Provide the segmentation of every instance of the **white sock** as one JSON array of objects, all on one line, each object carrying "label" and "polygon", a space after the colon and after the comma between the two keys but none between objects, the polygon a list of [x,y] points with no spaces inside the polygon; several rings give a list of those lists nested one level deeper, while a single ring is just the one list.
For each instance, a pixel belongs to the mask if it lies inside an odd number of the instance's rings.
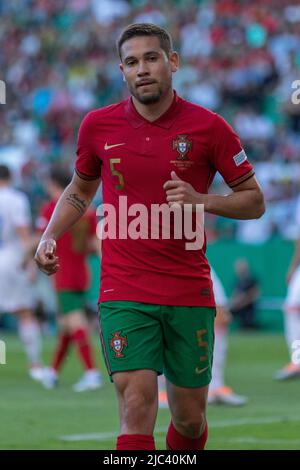
[{"label": "white sock", "polygon": [[41,339],[41,335],[39,326],[36,320],[33,319],[19,320],[18,325],[18,329],[20,338],[22,342],[29,361],[30,365],[39,365],[42,363],[41,356],[41,346],[42,344]]},{"label": "white sock", "polygon": [[212,380],[209,387],[209,391],[212,392],[220,387],[224,386],[224,373],[226,358],[228,339],[228,332],[227,328],[217,328],[215,331],[215,335],[214,352],[213,359],[212,376]]},{"label": "white sock", "polygon": [[288,312],[286,311],[284,316],[285,328],[285,336],[290,356],[290,359],[294,350],[292,347],[293,342],[297,340],[300,340],[300,313],[294,311]]}]

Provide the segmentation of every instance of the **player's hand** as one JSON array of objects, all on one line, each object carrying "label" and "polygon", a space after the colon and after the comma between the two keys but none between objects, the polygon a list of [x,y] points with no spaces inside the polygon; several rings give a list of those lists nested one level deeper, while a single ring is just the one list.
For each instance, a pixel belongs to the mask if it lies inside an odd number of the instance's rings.
[{"label": "player's hand", "polygon": [[166,192],[166,199],[170,207],[175,204],[182,206],[185,204],[200,204],[204,202],[201,199],[201,195],[195,190],[191,184],[187,182],[180,179],[173,170],[171,173],[171,179],[166,182],[163,187]]},{"label": "player's hand", "polygon": [[39,269],[47,275],[51,275],[55,273],[59,268],[59,258],[55,255],[56,249],[56,241],[53,239],[47,239],[45,240],[41,240],[38,247],[34,258],[37,265]]}]

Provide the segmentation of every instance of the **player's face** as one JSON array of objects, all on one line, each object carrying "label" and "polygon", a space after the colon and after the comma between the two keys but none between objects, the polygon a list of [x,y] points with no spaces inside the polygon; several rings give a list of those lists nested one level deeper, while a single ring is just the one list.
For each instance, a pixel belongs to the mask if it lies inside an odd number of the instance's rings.
[{"label": "player's face", "polygon": [[178,67],[178,56],[176,52],[172,52],[168,55],[160,46],[159,39],[154,36],[141,36],[132,38],[123,43],[121,50],[122,56],[122,61],[120,68],[125,78],[131,94],[142,104],[151,104],[159,102],[161,98],[165,96],[172,87],[172,73],[176,71]]}]

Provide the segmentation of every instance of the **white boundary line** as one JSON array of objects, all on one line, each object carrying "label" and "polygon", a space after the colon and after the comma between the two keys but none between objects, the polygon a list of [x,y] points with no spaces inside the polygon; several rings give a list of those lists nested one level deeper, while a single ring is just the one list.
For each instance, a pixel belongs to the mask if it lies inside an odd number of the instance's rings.
[{"label": "white boundary line", "polygon": [[[210,428],[219,428],[234,427],[246,425],[265,424],[295,422],[300,422],[300,416],[279,416],[277,417],[251,418],[242,418],[234,420],[218,421],[214,422],[210,420]],[[100,442],[109,440],[117,437],[117,432],[105,432],[103,433],[95,433],[79,434],[60,436],[58,440],[71,442],[88,441],[95,441]],[[224,437],[225,440],[231,440],[234,442],[251,442],[274,443],[274,444],[283,442],[300,444],[299,440],[290,441],[286,440],[262,440],[253,438],[249,438],[251,441],[246,438],[228,438]],[[166,432],[166,428],[160,427],[155,430],[155,434],[162,434]]]},{"label": "white boundary line", "polygon": [[256,437],[227,438],[225,437],[221,439],[217,438],[213,440],[218,441],[224,441],[230,443],[234,443],[239,444],[237,443],[260,444],[272,444],[276,445],[287,444],[300,446],[300,440],[294,439],[286,439],[284,438],[280,439],[276,438],[272,439],[272,438],[268,439],[254,438]]}]

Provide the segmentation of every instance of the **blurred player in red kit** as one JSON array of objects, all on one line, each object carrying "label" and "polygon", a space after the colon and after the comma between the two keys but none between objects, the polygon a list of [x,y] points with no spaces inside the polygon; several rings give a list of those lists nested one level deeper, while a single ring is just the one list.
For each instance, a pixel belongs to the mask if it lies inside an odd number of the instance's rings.
[{"label": "blurred player in red kit", "polygon": [[[89,336],[88,322],[84,315],[85,299],[86,291],[89,285],[89,275],[87,261],[88,254],[96,250],[99,242],[96,236],[96,218],[95,213],[92,209],[88,209],[84,216],[67,232],[61,237],[57,244],[57,252],[61,262],[61,269],[55,274],[54,283],[57,295],[59,314],[58,318],[59,336],[51,366],[45,370],[42,382],[46,389],[54,388],[57,384],[59,372],[71,345],[76,345],[79,356],[85,369],[85,373],[79,382],[74,385],[73,390],[79,392],[96,389],[102,386],[102,376],[95,366],[92,354],[92,348]],[[71,179],[63,169],[53,167],[48,184],[48,192],[52,200],[45,204],[37,221],[38,230],[43,231],[49,222],[59,198]]]}]

